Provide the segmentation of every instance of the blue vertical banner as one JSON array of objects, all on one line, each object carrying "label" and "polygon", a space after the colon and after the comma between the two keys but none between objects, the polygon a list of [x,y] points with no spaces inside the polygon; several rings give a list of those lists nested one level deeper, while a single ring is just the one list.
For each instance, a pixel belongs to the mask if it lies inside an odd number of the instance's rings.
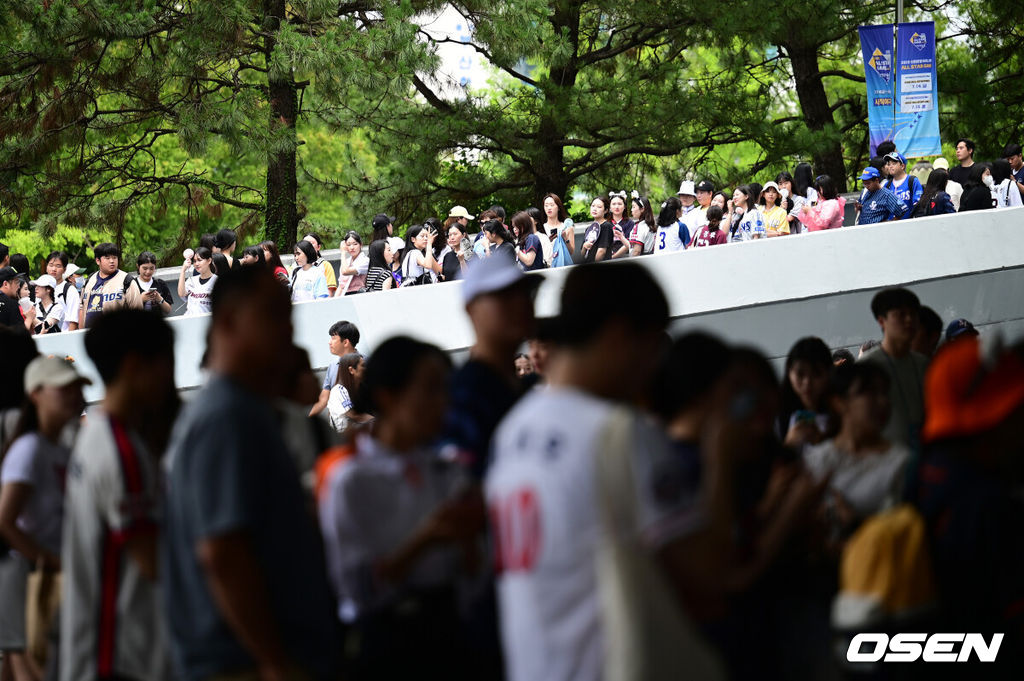
[{"label": "blue vertical banner", "polygon": [[880,26],[862,26],[858,29],[860,37],[866,80],[870,149],[870,155],[875,157],[877,146],[883,141],[893,139],[895,131],[894,121],[893,40],[893,25],[882,25]]},{"label": "blue vertical banner", "polygon": [[941,153],[941,143],[939,127],[935,32],[934,22],[898,23],[896,34],[895,95],[895,114],[893,126],[893,139],[899,151],[907,157],[933,156]]}]

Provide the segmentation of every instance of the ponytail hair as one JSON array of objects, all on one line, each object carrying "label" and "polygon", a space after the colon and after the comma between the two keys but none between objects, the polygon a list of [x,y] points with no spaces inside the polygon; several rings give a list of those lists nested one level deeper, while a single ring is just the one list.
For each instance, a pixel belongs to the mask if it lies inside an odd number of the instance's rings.
[{"label": "ponytail hair", "polygon": [[482,227],[484,231],[498,236],[505,242],[514,243],[512,235],[504,224],[498,219],[487,221]]},{"label": "ponytail hair", "polygon": [[662,203],[660,212],[658,216],[657,223],[657,227],[666,227],[675,223],[678,218],[678,213],[682,205],[678,197],[672,196]]}]

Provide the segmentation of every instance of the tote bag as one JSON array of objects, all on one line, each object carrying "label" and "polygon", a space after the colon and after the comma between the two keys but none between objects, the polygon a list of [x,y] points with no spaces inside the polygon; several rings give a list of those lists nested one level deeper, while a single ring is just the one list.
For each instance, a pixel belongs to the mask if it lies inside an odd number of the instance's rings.
[{"label": "tote bag", "polygon": [[60,600],[62,583],[61,572],[45,570],[40,567],[28,574],[26,592],[26,629],[27,653],[44,669],[46,665],[49,634],[56,622]]}]

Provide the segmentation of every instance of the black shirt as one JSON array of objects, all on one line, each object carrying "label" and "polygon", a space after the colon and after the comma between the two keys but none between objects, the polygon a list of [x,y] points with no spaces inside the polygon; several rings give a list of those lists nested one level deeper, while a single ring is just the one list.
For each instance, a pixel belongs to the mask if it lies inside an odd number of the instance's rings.
[{"label": "black shirt", "polygon": [[505,241],[494,249],[492,256],[502,256],[507,258],[514,263],[516,262],[516,256],[515,247],[509,242]]},{"label": "black shirt", "polygon": [[18,302],[5,294],[0,293],[0,325],[16,328],[24,329],[24,318],[20,311]]},{"label": "black shirt", "polygon": [[959,165],[949,169],[949,179],[965,186],[973,166],[969,167],[964,167]]},{"label": "black shirt", "polygon": [[965,190],[960,203],[960,212],[993,208],[994,202],[991,192],[986,185],[978,185]]},{"label": "black shirt", "polygon": [[584,236],[584,244],[594,235],[595,241],[593,247],[588,250],[584,250],[582,262],[585,263],[595,262],[597,251],[602,248],[606,250],[602,260],[610,258],[613,234],[611,221],[604,221],[600,223],[595,221],[586,230]]},{"label": "black shirt", "polygon": [[442,272],[444,281],[454,281],[462,278],[461,264],[455,251],[450,251],[444,255],[442,262]]}]

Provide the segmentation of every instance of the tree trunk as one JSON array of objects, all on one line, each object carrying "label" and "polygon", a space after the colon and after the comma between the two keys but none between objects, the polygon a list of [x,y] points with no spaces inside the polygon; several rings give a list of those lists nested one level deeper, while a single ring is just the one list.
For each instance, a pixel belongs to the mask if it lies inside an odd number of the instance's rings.
[{"label": "tree trunk", "polygon": [[269,153],[267,161],[267,183],[265,217],[265,230],[266,238],[275,242],[280,252],[287,253],[294,247],[298,223],[297,209],[296,140],[295,130],[297,111],[297,99],[294,78],[289,68],[283,74],[272,66],[273,53],[276,43],[275,35],[285,15],[286,0],[264,0],[264,25],[267,31],[264,41],[264,50],[269,73],[268,77],[271,131],[285,127],[290,143],[284,150]]},{"label": "tree trunk", "polygon": [[[796,88],[804,119],[809,129],[818,132],[823,132],[828,128],[834,128],[834,119],[820,73],[816,46],[803,47],[790,44],[784,46],[789,56],[795,79]],[[816,174],[829,174],[840,192],[846,191],[846,172],[843,156],[841,141],[837,133],[833,132],[813,154],[813,163]]]},{"label": "tree trunk", "polygon": [[537,152],[531,164],[535,178],[534,189],[535,205],[542,206],[544,195],[555,192],[567,206],[570,200],[568,196],[570,179],[565,167],[565,145],[560,141],[566,138],[565,121],[572,119],[567,113],[571,97],[578,75],[578,46],[580,15],[579,3],[561,1],[552,3],[552,13],[549,19],[557,35],[564,31],[569,38],[573,52],[564,63],[551,64],[549,75],[543,83],[544,94],[541,117],[536,136]]}]

